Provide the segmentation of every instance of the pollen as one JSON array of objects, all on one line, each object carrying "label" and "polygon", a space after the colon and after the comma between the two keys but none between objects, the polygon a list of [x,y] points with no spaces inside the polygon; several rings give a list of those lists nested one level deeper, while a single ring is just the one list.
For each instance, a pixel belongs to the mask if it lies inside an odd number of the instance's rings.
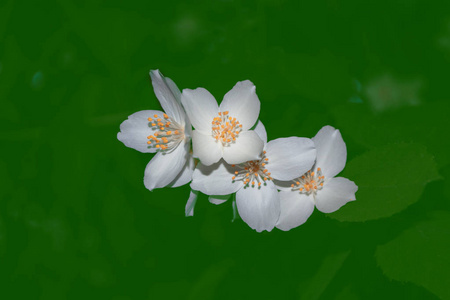
[{"label": "pollen", "polygon": [[219,112],[217,117],[214,117],[212,123],[212,136],[217,142],[221,142],[222,146],[229,146],[235,142],[239,135],[242,130],[242,126],[236,118],[230,117],[228,110],[223,112]]},{"label": "pollen", "polygon": [[317,192],[323,188],[325,178],[322,174],[321,168],[317,168],[315,172],[311,170],[307,172],[302,176],[294,180],[294,184],[291,185],[292,191],[298,191],[301,193],[309,195],[311,194],[315,195]]}]

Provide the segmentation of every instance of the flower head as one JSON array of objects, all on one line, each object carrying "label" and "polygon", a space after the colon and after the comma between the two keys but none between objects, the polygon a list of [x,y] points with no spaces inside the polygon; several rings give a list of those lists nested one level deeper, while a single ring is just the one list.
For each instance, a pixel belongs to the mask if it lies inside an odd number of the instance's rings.
[{"label": "flower head", "polygon": [[169,185],[174,187],[184,185],[190,181],[194,165],[192,157],[189,154],[190,146],[191,126],[181,105],[180,100],[181,94],[175,83],[169,78],[165,78],[158,70],[152,71],[150,73],[155,93],[164,111],[151,110],[139,111],[129,116],[120,126],[120,131],[116,137],[128,147],[129,147],[145,153],[157,153],[148,164],[145,170],[144,181],[145,186],[150,190],[163,187]]},{"label": "flower head", "polygon": [[254,130],[264,142],[264,149],[257,160],[251,160],[238,164],[228,164],[223,160],[210,166],[205,165],[200,163],[194,171],[191,185],[192,189],[200,191],[208,195],[226,195],[236,192],[236,202],[239,213],[243,220],[252,228],[259,232],[264,230],[271,231],[277,222],[280,212],[279,194],[273,180],[289,180],[299,176],[313,165],[316,153],[313,142],[309,139],[296,137],[282,138],[267,142],[266,130],[260,121]]},{"label": "flower head", "polygon": [[314,166],[306,173],[290,182],[277,182],[277,186],[282,190],[280,193],[280,201],[281,213],[278,221],[276,227],[283,230],[289,230],[302,224],[307,220],[312,213],[315,206],[319,210],[325,213],[330,213],[335,211],[348,202],[356,199],[355,194],[358,188],[353,181],[340,177],[335,177],[345,166],[347,153],[345,144],[339,131],[330,126],[324,126],[316,135],[313,139],[317,152],[317,157]]},{"label": "flower head", "polygon": [[255,91],[255,87],[249,80],[239,82],[226,94],[220,106],[219,107],[214,97],[206,90],[202,88],[198,88],[195,90],[184,89],[182,94],[181,100],[188,116],[191,121],[194,128],[192,139],[194,156],[199,158],[203,165],[210,165],[219,161],[222,157],[228,164],[235,164],[258,158],[262,151],[263,147],[263,143],[256,133],[250,130],[257,120],[260,109],[260,103]]}]

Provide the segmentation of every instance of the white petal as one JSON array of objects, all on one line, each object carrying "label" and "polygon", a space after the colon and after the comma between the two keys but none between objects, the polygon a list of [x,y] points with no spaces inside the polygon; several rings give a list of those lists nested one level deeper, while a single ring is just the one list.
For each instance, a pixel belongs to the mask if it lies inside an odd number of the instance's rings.
[{"label": "white petal", "polygon": [[218,142],[210,135],[206,135],[195,129],[192,134],[193,156],[199,158],[201,162],[205,165],[210,165],[219,161],[222,156],[222,145]]},{"label": "white petal", "polygon": [[280,212],[280,208],[278,192],[272,182],[268,181],[266,186],[256,187],[248,187],[240,189],[236,194],[236,201],[239,214],[244,221],[253,229],[259,232],[266,230],[271,231],[274,227],[278,219]]},{"label": "white petal", "polygon": [[337,177],[326,180],[324,184],[323,189],[317,192],[315,199],[315,203],[318,210],[325,213],[330,213],[335,211],[350,201],[356,200],[355,194],[358,188],[354,182],[342,177]]},{"label": "white petal", "polygon": [[210,203],[218,205],[223,203],[227,201],[230,197],[232,195],[212,195],[211,197],[210,195],[208,199]]},{"label": "white petal", "polygon": [[279,192],[280,202],[280,208],[281,212],[276,227],[282,230],[287,231],[291,229],[299,226],[306,222],[306,221],[312,213],[314,209],[314,205],[313,201],[312,196],[308,196],[304,194],[301,194],[297,191],[293,192],[292,191],[288,192]]},{"label": "white petal", "polygon": [[167,77],[162,77],[164,78],[167,85],[173,94],[178,103],[181,105],[181,93],[179,89],[175,83],[171,79]]},{"label": "white petal", "polygon": [[253,129],[256,134],[260,137],[264,144],[267,144],[267,133],[265,128],[262,122],[260,121],[258,121],[256,127]]},{"label": "white petal", "polygon": [[147,189],[152,190],[156,188],[161,188],[166,186],[170,184],[178,175],[182,170],[185,164],[189,154],[183,144],[184,143],[180,143],[171,153],[158,152],[148,164],[145,170],[144,183]]},{"label": "white petal", "polygon": [[295,179],[311,169],[314,163],[316,156],[316,151],[312,139],[296,137],[290,137],[288,138],[281,138],[271,141],[266,145],[265,149],[268,160],[267,168],[273,178],[284,181]]},{"label": "white petal", "polygon": [[[176,178],[168,185],[173,188],[178,187],[184,185],[190,182],[192,178],[192,174],[194,170],[195,166],[195,163],[193,158],[190,154],[188,159],[187,159],[185,164],[183,168]],[[185,144],[186,150],[188,152],[189,152],[190,144],[188,143]]]},{"label": "white petal", "polygon": [[149,123],[148,118],[153,116],[154,114],[161,115],[163,114],[163,112],[154,110],[146,110],[137,112],[129,116],[128,119],[121,123],[120,127],[120,131],[117,135],[118,140],[122,142],[128,147],[133,148],[141,152],[146,153],[153,153],[157,151],[157,148],[151,147],[147,144],[148,141],[147,136],[152,135],[154,132],[150,126],[149,128]]},{"label": "white petal", "polygon": [[223,147],[223,157],[226,162],[230,164],[237,164],[252,160],[258,159],[263,151],[264,143],[254,131],[242,131],[236,139],[236,142],[227,147]]},{"label": "white petal", "polygon": [[184,130],[185,138],[189,139],[189,141],[192,137],[192,125],[189,118],[188,119],[187,114],[186,116]]},{"label": "white petal", "polygon": [[222,159],[221,161],[217,163],[210,166],[206,166],[201,163],[198,163],[196,169],[194,170],[191,184],[191,188],[199,191],[207,195],[226,195],[231,194],[242,188],[243,184],[242,181],[233,181],[232,178],[236,169],[225,163]]},{"label": "white petal", "polygon": [[183,109],[181,105],[181,95],[180,91],[173,81],[169,78],[165,78],[158,70],[151,70],[150,73],[155,94],[159,101],[162,107],[166,114],[181,125],[184,126],[185,122],[185,114]]},{"label": "white petal", "polygon": [[219,109],[217,102],[211,93],[209,93],[206,89],[202,88],[198,88],[194,90],[188,89],[184,89],[181,96],[181,101],[185,109],[187,115],[191,123],[195,129],[203,131],[205,133],[212,133],[212,122],[214,117],[218,116]]},{"label": "white petal", "polygon": [[319,167],[322,169],[322,173],[326,178],[330,178],[335,176],[342,171],[345,166],[346,162],[347,153],[346,146],[343,140],[340,132],[334,128],[330,126],[325,126],[311,139],[314,141],[317,152],[317,157],[315,167]]},{"label": "white petal", "polygon": [[245,80],[237,83],[225,96],[220,106],[220,112],[228,111],[230,117],[234,117],[243,125],[242,129],[246,130],[250,128],[254,125],[258,118],[260,110],[260,102],[256,94],[255,90],[255,86],[249,80]]},{"label": "white petal", "polygon": [[197,199],[198,195],[198,191],[192,190],[190,191],[190,195],[186,204],[185,209],[185,215],[186,217],[195,215],[194,214],[194,209]]}]

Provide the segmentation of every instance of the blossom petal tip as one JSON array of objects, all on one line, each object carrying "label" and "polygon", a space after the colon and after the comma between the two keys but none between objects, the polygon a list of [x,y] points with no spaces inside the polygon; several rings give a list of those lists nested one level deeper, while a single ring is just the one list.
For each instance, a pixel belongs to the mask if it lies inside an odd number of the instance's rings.
[{"label": "blossom petal tip", "polygon": [[158,70],[160,69],[155,69],[157,70],[151,70],[150,69],[149,74],[152,80],[154,80],[156,78],[160,79],[161,77],[162,79],[162,75],[160,71]]}]

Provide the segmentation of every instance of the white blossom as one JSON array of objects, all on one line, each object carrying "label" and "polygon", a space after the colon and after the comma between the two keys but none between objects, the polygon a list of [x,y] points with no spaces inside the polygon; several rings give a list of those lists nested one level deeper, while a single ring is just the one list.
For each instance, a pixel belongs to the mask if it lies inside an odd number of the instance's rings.
[{"label": "white blossom", "polygon": [[345,167],[347,154],[346,146],[339,131],[330,126],[324,126],[316,135],[313,139],[317,152],[317,157],[313,168],[301,176],[295,179],[291,182],[277,182],[277,186],[282,190],[280,193],[280,201],[281,213],[278,221],[276,227],[286,231],[303,224],[309,217],[316,206],[319,211],[326,213],[330,213],[335,211],[350,201],[356,200],[355,194],[358,188],[354,182],[342,177],[335,177]]},{"label": "white blossom", "polygon": [[145,170],[144,181],[145,186],[150,190],[167,186],[176,187],[186,184],[190,181],[194,167],[194,162],[190,153],[191,125],[180,102],[181,94],[178,88],[170,78],[166,78],[157,70],[152,70],[150,73],[155,94],[165,112],[154,110],[146,110],[137,112],[129,116],[120,126],[120,131],[116,137],[128,147],[129,147],[145,153],[153,153],[157,152],[148,164]]},{"label": "white blossom", "polygon": [[238,82],[225,96],[219,107],[217,102],[213,96],[204,88],[198,88],[194,90],[187,89],[183,90],[181,100],[188,116],[192,124],[195,129],[192,136],[193,150],[193,155],[199,159],[203,165],[211,165],[217,162],[222,158],[229,164],[236,164],[258,158],[262,151],[263,147],[263,143],[256,133],[250,129],[257,121],[260,109],[260,102],[255,91],[255,87],[249,80]]}]

